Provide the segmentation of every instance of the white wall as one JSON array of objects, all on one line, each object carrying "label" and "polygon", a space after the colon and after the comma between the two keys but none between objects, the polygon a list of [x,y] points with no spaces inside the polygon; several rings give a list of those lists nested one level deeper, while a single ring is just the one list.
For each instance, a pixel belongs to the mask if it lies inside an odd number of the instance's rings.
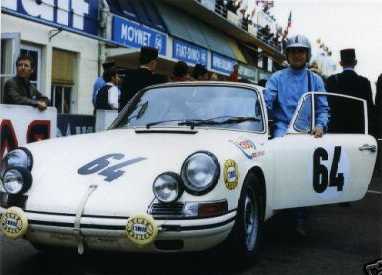
[{"label": "white wall", "polygon": [[1,13],[1,32],[20,32],[22,42],[32,43],[42,47],[41,82],[41,92],[45,94],[50,98],[51,88],[52,49],[57,48],[77,53],[77,68],[75,68],[75,85],[73,89],[73,98],[76,102],[73,113],[84,114],[92,114],[93,108],[91,101],[93,81],[98,77],[98,41],[93,39],[76,34],[64,31],[55,36],[49,42],[49,32],[55,28],[49,26]]}]

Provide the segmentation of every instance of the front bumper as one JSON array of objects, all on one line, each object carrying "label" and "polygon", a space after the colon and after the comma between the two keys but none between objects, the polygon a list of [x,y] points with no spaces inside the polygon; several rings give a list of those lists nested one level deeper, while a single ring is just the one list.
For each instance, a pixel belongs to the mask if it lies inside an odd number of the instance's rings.
[{"label": "front bumper", "polygon": [[[56,246],[73,247],[77,247],[81,241],[86,248],[100,250],[128,251],[137,252],[162,252],[185,251],[199,251],[208,249],[215,246],[223,241],[228,235],[232,229],[236,215],[236,211],[232,211],[224,215],[212,218],[194,219],[162,220],[156,219],[155,223],[158,229],[158,234],[153,242],[144,246],[138,246],[129,240],[126,236],[126,227],[129,217],[113,217],[93,216],[85,215],[81,217],[79,226],[75,224],[76,215],[72,214],[51,213],[32,211],[24,211],[28,221],[28,229],[24,237],[32,243]],[[6,209],[0,207],[0,214],[4,213]]]}]

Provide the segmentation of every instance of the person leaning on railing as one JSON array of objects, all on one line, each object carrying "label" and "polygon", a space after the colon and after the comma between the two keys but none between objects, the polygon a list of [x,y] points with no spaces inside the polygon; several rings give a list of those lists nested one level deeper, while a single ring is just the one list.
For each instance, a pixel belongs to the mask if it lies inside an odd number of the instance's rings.
[{"label": "person leaning on railing", "polygon": [[25,55],[20,55],[16,62],[16,76],[6,82],[4,86],[4,98],[3,103],[8,104],[29,105],[37,108],[41,111],[45,110],[49,104],[49,99],[41,94],[34,85],[30,84],[30,78],[34,70],[34,63],[32,57]]}]

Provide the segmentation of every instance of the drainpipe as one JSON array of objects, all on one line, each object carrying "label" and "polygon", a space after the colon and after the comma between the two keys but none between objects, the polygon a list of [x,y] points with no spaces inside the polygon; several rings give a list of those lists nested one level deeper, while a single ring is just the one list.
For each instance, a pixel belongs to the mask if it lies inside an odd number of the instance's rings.
[{"label": "drainpipe", "polygon": [[[98,16],[99,22],[99,34],[102,38],[107,39],[108,14],[110,14],[109,10],[108,5],[105,1],[106,0],[98,0],[99,8],[99,12]],[[98,42],[98,76],[100,76],[101,75],[102,65],[104,63],[105,57],[105,42],[100,40]]]}]

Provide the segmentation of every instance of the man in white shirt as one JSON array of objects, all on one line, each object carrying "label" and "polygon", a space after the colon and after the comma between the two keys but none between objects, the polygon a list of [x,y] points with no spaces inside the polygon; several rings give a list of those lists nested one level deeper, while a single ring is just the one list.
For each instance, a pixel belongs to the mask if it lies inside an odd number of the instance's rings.
[{"label": "man in white shirt", "polygon": [[112,110],[118,110],[119,106],[120,91],[117,85],[118,85],[120,80],[119,78],[117,69],[114,67],[104,72],[103,77],[106,83],[97,93],[95,105],[95,109]]}]

